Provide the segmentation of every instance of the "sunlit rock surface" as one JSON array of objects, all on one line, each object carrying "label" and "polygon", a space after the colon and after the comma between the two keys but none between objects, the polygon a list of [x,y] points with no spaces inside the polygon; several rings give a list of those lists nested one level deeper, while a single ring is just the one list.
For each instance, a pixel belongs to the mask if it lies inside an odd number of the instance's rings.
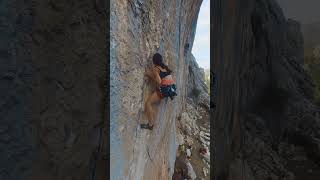
[{"label": "sunlit rock surface", "polygon": [[[176,125],[175,120],[180,115],[186,104],[186,100],[188,69],[188,57],[191,56],[191,49],[193,42],[196,26],[197,18],[202,0],[197,0],[193,1],[173,0],[146,1],[140,0],[111,0],[111,18],[110,77],[111,81],[110,100],[111,115],[110,120],[110,167],[111,179],[117,180],[120,179],[170,179],[173,173],[173,167],[177,148],[176,135]],[[143,115],[144,103],[146,99],[155,88],[142,76],[146,68],[152,65],[152,56],[156,51],[162,54],[165,62],[173,70],[176,80],[178,96],[172,101],[169,99],[164,99],[158,107],[157,123],[152,132],[140,129],[139,124],[148,122]]]}]

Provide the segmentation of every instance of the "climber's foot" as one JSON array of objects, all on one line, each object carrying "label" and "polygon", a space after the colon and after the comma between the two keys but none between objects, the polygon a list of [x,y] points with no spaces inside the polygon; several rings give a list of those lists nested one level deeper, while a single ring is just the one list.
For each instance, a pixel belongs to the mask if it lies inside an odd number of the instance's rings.
[{"label": "climber's foot", "polygon": [[140,124],[142,129],[147,129],[152,130],[153,129],[153,125],[150,125],[149,123],[147,124]]}]

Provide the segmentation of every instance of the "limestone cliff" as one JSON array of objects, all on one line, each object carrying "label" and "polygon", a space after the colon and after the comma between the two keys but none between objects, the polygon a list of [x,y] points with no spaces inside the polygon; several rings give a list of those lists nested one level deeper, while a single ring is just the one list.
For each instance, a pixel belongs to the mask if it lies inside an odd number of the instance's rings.
[{"label": "limestone cliff", "polygon": [[[111,179],[170,179],[173,173],[173,168],[177,146],[176,139],[176,125],[175,121],[185,107],[186,103],[188,68],[188,62],[193,42],[198,13],[202,1],[170,0],[147,1],[137,0],[111,0],[111,13],[110,82],[110,106],[111,110],[110,125],[110,165]],[[138,124],[146,121],[143,117],[143,109],[144,103],[147,97],[153,89],[143,76],[146,68],[152,64],[152,57],[155,52],[159,52],[163,55],[165,63],[173,70],[176,80],[178,96],[172,101],[168,99],[163,100],[159,106],[158,111],[157,124],[152,132],[140,129]]]},{"label": "limestone cliff", "polygon": [[[177,169],[182,166],[182,170],[184,165],[191,167],[188,171],[188,175],[192,178],[207,180],[212,179],[213,175],[211,175],[210,168],[210,143],[213,141],[210,141],[210,132],[209,101],[209,97],[205,83],[204,69],[200,68],[197,63],[193,55],[190,55],[189,59],[188,68],[188,74],[187,81],[188,81],[186,98],[187,97],[186,107],[183,111],[177,122],[177,144],[179,144],[179,148],[177,152],[177,157],[175,167]],[[187,150],[191,155],[190,159],[186,158]],[[206,149],[206,153],[200,153],[201,149]]]},{"label": "limestone cliff", "polygon": [[[318,162],[320,149],[319,132],[320,125],[318,114],[320,109],[312,104],[313,84],[310,78],[302,67],[303,59],[303,38],[297,22],[285,18],[280,7],[274,0],[241,0],[237,1],[231,0],[215,0],[213,12],[214,16],[213,40],[213,70],[216,75],[216,95],[215,99],[216,107],[214,112],[215,142],[215,172],[218,180],[230,179],[234,180],[241,179],[290,179],[306,177],[313,180],[319,170],[314,163]],[[295,163],[301,163],[314,166],[313,174],[301,174],[302,169],[296,168]],[[300,155],[304,160],[298,162]]]},{"label": "limestone cliff", "polygon": [[106,16],[102,12],[103,2],[87,0],[77,1],[25,0],[27,1],[0,1],[0,10],[1,15],[0,26],[0,141],[0,180],[68,180],[72,179],[83,180],[106,176],[102,174],[106,168],[106,161],[102,157],[102,152],[106,153],[105,144],[106,134],[103,135],[103,122],[105,118],[106,90],[103,86],[106,75],[106,34]]}]

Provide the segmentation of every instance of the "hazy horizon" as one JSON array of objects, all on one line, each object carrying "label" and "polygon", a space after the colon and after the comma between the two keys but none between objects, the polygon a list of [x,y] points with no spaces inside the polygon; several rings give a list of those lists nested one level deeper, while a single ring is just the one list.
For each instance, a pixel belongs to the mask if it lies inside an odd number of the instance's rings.
[{"label": "hazy horizon", "polygon": [[298,21],[303,24],[309,24],[317,22],[320,22],[320,10],[319,12],[320,4],[320,0],[277,0],[283,11],[286,17],[286,18],[290,18]]}]

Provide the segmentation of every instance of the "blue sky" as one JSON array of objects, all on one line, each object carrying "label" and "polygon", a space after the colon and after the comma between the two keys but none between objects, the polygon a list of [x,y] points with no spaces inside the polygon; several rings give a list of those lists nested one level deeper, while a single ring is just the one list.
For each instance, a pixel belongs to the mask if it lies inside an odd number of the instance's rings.
[{"label": "blue sky", "polygon": [[195,38],[192,50],[193,55],[194,55],[199,66],[205,69],[210,69],[210,0],[203,0],[200,10],[198,18],[196,31]]}]

